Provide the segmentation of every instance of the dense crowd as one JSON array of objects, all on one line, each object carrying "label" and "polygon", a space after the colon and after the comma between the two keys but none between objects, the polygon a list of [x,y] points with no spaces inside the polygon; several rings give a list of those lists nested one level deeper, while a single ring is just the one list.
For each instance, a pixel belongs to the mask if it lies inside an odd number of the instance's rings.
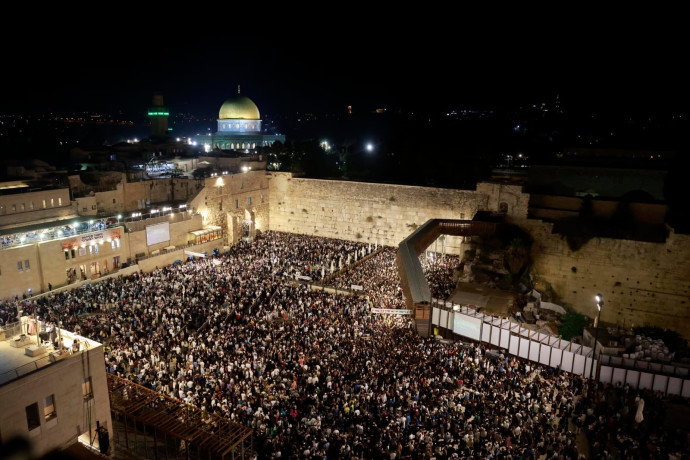
[{"label": "dense crowd", "polygon": [[[314,266],[326,266],[357,249],[355,244],[268,231],[252,243],[241,242],[217,258],[196,260],[143,273],[113,278],[64,293],[54,293],[37,300],[15,301],[0,304],[0,315],[16,315],[16,306],[48,321],[62,318],[64,327],[106,343],[106,370],[188,403],[255,429],[254,445],[259,458],[349,459],[450,458],[579,458],[576,424],[592,436],[595,454],[603,458],[610,445],[619,445],[624,458],[668,458],[668,453],[687,450],[687,440],[664,428],[657,418],[635,422],[634,410],[619,409],[637,392],[603,388],[588,399],[584,379],[485,349],[481,344],[446,343],[417,336],[408,317],[370,314],[372,305],[402,306],[393,250],[387,248],[334,280],[337,285],[363,284],[371,301],[359,296],[333,294],[294,282],[295,273],[311,273]],[[643,394],[649,406],[661,403],[656,394]],[[437,264],[434,278],[443,276]]]},{"label": "dense crowd", "polygon": [[402,294],[396,261],[396,249],[389,247],[383,247],[378,253],[353,267],[343,272],[328,282],[328,286],[345,289],[352,289],[353,285],[362,287],[361,292],[369,297],[371,304],[374,308],[404,308],[405,304]]},{"label": "dense crowd", "polygon": [[433,253],[424,254],[420,256],[422,267],[428,282],[432,297],[443,300],[446,300],[454,291],[456,287],[455,278],[455,271],[459,265],[459,257],[456,255],[441,254]]}]

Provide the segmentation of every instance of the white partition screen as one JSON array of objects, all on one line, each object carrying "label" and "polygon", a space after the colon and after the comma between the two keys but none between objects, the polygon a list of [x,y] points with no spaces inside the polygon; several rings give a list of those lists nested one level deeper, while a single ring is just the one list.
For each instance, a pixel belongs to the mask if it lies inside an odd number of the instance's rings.
[{"label": "white partition screen", "polygon": [[530,340],[525,338],[520,338],[520,340],[519,351],[518,356],[522,358],[527,359],[529,355],[528,354],[529,352]]},{"label": "white partition screen", "polygon": [[497,326],[492,326],[490,327],[491,331],[491,344],[495,346],[500,346],[500,344],[501,328]]},{"label": "white partition screen", "polygon": [[684,380],[683,385],[681,392],[681,395],[686,398],[690,398],[690,380]]},{"label": "white partition screen", "polygon": [[562,370],[569,372],[572,372],[573,368],[573,353],[568,351],[563,351],[562,354]]},{"label": "white partition screen", "polygon": [[509,330],[504,330],[501,332],[500,341],[500,347],[506,349],[508,349],[510,340],[510,335]]},{"label": "white partition screen", "polygon": [[600,369],[599,381],[605,383],[610,383],[612,378],[613,370],[613,368],[608,366],[604,366],[602,365]]},{"label": "white partition screen", "polygon": [[519,353],[518,352],[520,337],[511,335],[510,338],[509,349],[509,353],[512,355],[516,355]]},{"label": "white partition screen", "polygon": [[433,309],[432,318],[432,324],[437,326],[439,325],[440,309],[436,308]]},{"label": "white partition screen", "polygon": [[641,389],[648,389],[652,387],[652,386],[654,375],[649,373],[642,372],[640,375],[639,384],[638,388]]},{"label": "white partition screen", "polygon": [[573,368],[572,372],[577,375],[583,375],[585,372],[584,366],[585,364],[585,358],[583,355],[576,354],[574,357]]},{"label": "white partition screen", "polygon": [[663,375],[658,375],[658,374],[654,376],[653,389],[655,391],[660,391],[665,393],[667,384],[668,382],[668,377]]},{"label": "white partition screen", "polygon": [[448,315],[448,311],[444,310],[441,310],[440,313],[439,326],[442,327],[446,327],[447,323]]},{"label": "white partition screen", "polygon": [[540,351],[539,361],[541,364],[548,365],[550,364],[550,356],[552,348],[549,346],[542,344]]},{"label": "white partition screen", "polygon": [[640,376],[640,371],[628,370],[627,373],[625,381],[632,388],[637,388]]},{"label": "white partition screen", "polygon": [[667,393],[670,394],[676,395],[680,395],[683,381],[682,379],[674,377],[670,377],[669,380]]},{"label": "white partition screen", "polygon": [[531,361],[538,362],[539,360],[540,346],[539,342],[533,341],[531,341],[529,351],[529,360]]},{"label": "white partition screen", "polygon": [[453,331],[454,333],[479,341],[481,340],[481,327],[482,319],[468,316],[463,314],[457,313],[454,318]]}]

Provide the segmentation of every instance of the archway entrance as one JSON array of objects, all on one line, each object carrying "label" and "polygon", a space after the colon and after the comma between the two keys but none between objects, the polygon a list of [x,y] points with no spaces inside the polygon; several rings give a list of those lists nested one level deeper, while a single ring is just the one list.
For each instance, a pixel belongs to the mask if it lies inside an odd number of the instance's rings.
[{"label": "archway entrance", "polygon": [[246,241],[252,241],[255,236],[255,213],[245,208],[244,214],[244,218],[241,223],[240,234],[240,238]]}]

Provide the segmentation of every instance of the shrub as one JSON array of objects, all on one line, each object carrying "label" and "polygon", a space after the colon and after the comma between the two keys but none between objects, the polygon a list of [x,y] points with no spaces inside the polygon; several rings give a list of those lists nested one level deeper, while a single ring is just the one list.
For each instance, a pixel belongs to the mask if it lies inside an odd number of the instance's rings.
[{"label": "shrub", "polygon": [[584,328],[588,321],[584,315],[574,312],[567,312],[563,318],[559,328],[559,332],[563,339],[568,340],[572,340],[573,338],[582,334]]}]

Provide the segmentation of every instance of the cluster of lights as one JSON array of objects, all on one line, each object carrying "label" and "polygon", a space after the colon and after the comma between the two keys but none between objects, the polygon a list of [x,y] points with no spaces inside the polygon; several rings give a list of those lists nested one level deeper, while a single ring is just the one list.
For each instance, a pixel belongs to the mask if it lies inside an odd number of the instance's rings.
[{"label": "cluster of lights", "polygon": [[251,170],[251,167],[249,166],[242,166],[242,171],[246,173],[247,172]]},{"label": "cluster of lights", "polygon": [[137,217],[141,217],[142,213],[140,212],[133,212],[131,215],[132,218]]}]

